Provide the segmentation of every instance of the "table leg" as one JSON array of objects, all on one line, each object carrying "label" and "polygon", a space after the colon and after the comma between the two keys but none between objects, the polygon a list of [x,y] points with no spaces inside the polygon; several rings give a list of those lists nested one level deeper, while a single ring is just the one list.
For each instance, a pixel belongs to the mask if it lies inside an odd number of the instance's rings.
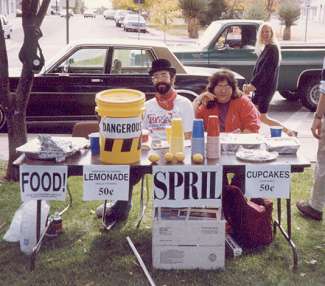
[{"label": "table leg", "polygon": [[[51,216],[48,220],[47,218],[46,226],[42,234],[41,231],[41,200],[37,200],[36,221],[36,240],[37,242],[33,249],[30,260],[30,270],[32,271],[35,269],[36,257],[41,247],[43,240],[48,229],[53,219]],[[60,216],[68,210],[72,205],[72,195],[69,186],[67,186],[68,195],[69,199],[68,204],[63,210],[59,212]]]},{"label": "table leg", "polygon": [[294,242],[292,241],[291,236],[291,194],[289,198],[290,199],[286,199],[287,220],[287,230],[286,232],[281,223],[281,199],[277,199],[278,203],[278,210],[277,208],[278,214],[278,220],[274,220],[274,227],[278,227],[280,231],[291,247],[293,255],[293,265],[292,267],[293,271],[297,270],[298,262],[298,255],[296,246]]}]

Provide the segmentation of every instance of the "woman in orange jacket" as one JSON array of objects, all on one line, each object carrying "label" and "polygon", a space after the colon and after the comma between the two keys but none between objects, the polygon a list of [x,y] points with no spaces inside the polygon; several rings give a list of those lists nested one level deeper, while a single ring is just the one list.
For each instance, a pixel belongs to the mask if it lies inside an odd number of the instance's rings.
[{"label": "woman in orange jacket", "polygon": [[232,72],[228,70],[221,70],[212,75],[209,79],[209,83],[207,89],[207,91],[200,95],[199,99],[194,104],[195,114],[196,118],[201,118],[204,120],[205,128],[206,130],[209,115],[217,115],[219,118],[221,132],[225,132],[258,133],[261,125],[260,116],[259,112],[249,98],[240,91],[237,85],[237,83]]}]

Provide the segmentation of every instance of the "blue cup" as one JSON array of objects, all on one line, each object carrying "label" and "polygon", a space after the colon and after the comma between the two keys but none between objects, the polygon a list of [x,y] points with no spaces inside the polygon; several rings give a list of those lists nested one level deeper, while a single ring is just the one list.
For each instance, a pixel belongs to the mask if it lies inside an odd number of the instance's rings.
[{"label": "blue cup", "polygon": [[281,126],[271,126],[270,129],[271,137],[281,137],[282,135],[282,131],[283,127]]},{"label": "blue cup", "polygon": [[92,133],[88,135],[90,142],[90,148],[92,155],[98,155],[100,153],[99,138],[99,133],[97,132],[93,133]]},{"label": "blue cup", "polygon": [[204,138],[204,124],[203,119],[194,119],[193,122],[192,134],[192,138]]}]

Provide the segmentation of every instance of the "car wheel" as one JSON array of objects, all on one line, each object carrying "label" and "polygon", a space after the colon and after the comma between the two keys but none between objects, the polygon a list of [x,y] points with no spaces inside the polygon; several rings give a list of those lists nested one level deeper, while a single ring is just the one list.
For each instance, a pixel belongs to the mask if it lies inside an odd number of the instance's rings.
[{"label": "car wheel", "polygon": [[293,102],[298,100],[299,98],[298,94],[295,92],[287,90],[288,91],[281,91],[280,93],[282,97],[289,101],[292,101]]},{"label": "car wheel", "polygon": [[311,111],[315,111],[316,110],[319,99],[320,94],[319,89],[319,83],[320,83],[318,78],[309,78],[301,88],[300,91],[300,98],[303,105]]},{"label": "car wheel", "polygon": [[5,131],[6,129],[6,118],[4,110],[2,106],[0,106],[0,131]]}]

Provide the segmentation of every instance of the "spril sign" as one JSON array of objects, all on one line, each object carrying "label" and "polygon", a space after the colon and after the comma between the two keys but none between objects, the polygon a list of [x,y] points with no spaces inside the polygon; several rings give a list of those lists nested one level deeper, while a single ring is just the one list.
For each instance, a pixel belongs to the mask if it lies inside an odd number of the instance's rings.
[{"label": "spril sign", "polygon": [[212,207],[216,208],[221,206],[222,176],[222,168],[220,165],[210,166],[153,166],[153,173],[154,195],[154,207]]}]

